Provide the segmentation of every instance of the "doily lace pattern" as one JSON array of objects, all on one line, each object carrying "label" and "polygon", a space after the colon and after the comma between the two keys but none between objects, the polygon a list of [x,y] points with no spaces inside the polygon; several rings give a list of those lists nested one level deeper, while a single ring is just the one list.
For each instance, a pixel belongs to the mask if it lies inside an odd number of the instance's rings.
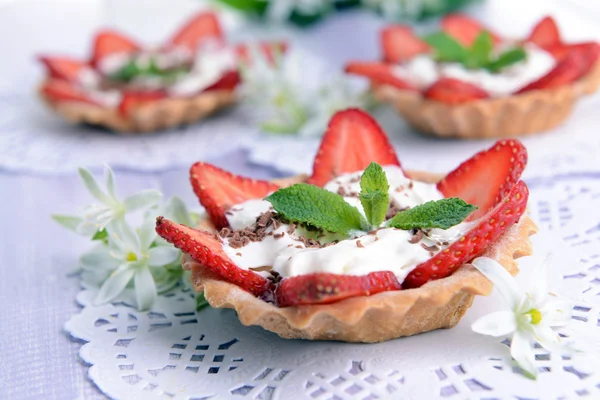
[{"label": "doily lace pattern", "polygon": [[196,313],[192,293],[183,286],[160,297],[150,312],[140,312],[133,308],[132,294],[127,292],[116,303],[97,307],[90,304],[96,290],[85,288],[76,299],[84,308],[66,324],[65,329],[73,337],[86,341],[79,354],[90,365],[89,376],[104,393],[113,398],[178,399],[234,398],[263,399],[281,399],[296,398],[321,399],[433,398],[464,399],[526,398],[531,399],[592,398],[600,396],[600,263],[600,175],[585,173],[551,179],[531,179],[530,214],[540,225],[540,234],[533,236],[535,255],[522,260],[520,279],[527,279],[527,272],[534,263],[542,262],[548,252],[553,252],[552,273],[553,289],[576,302],[572,322],[558,332],[565,336],[573,337],[591,349],[585,356],[577,354],[571,357],[557,356],[536,345],[536,363],[540,372],[537,382],[527,379],[511,360],[508,351],[509,339],[481,336],[471,331],[470,324],[480,316],[500,308],[501,301],[498,295],[477,298],[474,305],[455,328],[371,345],[330,342],[317,342],[282,339],[257,327],[243,327],[232,310],[204,309]]}]

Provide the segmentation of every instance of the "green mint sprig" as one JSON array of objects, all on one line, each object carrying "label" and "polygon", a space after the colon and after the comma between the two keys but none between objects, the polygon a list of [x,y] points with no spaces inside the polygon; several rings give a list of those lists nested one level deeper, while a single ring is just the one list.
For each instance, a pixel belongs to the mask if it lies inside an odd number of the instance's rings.
[{"label": "green mint sprig", "polygon": [[522,47],[515,47],[507,50],[499,54],[494,54],[494,48],[492,36],[486,31],[482,31],[477,37],[470,47],[466,47],[449,35],[443,32],[437,32],[423,37],[423,39],[434,51],[435,58],[439,61],[444,62],[454,62],[459,63],[470,69],[485,69],[493,73],[498,73],[503,69],[526,59],[526,53]]},{"label": "green mint sprig", "polygon": [[330,232],[346,234],[353,230],[361,230],[365,225],[364,219],[358,210],[349,204],[339,195],[316,186],[303,183],[299,183],[286,188],[280,189],[270,195],[266,198],[277,212],[290,221],[302,223],[318,227]]},{"label": "green mint sprig", "polygon": [[133,58],[117,71],[110,76],[110,78],[117,81],[128,82],[140,76],[150,76],[159,77],[165,80],[172,80],[189,71],[185,68],[160,69],[153,58],[148,64],[141,65]]},{"label": "green mint sprig", "polygon": [[388,221],[388,226],[404,230],[419,229],[429,229],[434,228],[447,229],[460,223],[468,216],[477,209],[477,206],[472,205],[459,198],[448,198],[435,201],[430,201],[407,210],[397,213],[393,218]]},{"label": "green mint sprig", "polygon": [[359,194],[359,198],[367,219],[372,229],[379,227],[384,220],[389,207],[389,184],[385,172],[379,164],[372,162],[365,170],[362,175],[360,183],[361,191]]}]

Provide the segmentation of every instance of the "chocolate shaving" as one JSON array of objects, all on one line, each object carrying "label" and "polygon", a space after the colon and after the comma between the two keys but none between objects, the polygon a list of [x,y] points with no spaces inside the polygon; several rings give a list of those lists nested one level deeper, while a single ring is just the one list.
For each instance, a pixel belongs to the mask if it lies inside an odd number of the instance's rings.
[{"label": "chocolate shaving", "polygon": [[287,229],[287,233],[290,235],[292,235],[294,233],[296,229],[296,225],[294,224],[290,224]]},{"label": "chocolate shaving", "polygon": [[249,269],[256,272],[270,271],[272,270],[272,266],[261,266],[259,267],[250,267]]},{"label": "chocolate shaving", "polygon": [[364,246],[360,240],[357,240],[356,243],[357,247],[362,248],[364,248]]},{"label": "chocolate shaving", "polygon": [[411,207],[399,207],[396,205],[392,203],[390,203],[388,210],[386,213],[386,220],[388,220],[392,218],[399,212],[404,211],[409,209]]},{"label": "chocolate shaving", "polygon": [[278,272],[271,269],[269,272],[270,272],[271,276],[270,275],[267,279],[273,283],[275,284],[279,283],[282,279],[281,275]]},{"label": "chocolate shaving", "polygon": [[276,239],[280,239],[284,237],[285,235],[285,233],[284,232],[278,233],[277,233],[272,236]]},{"label": "chocolate shaving", "polygon": [[423,243],[421,243],[421,247],[428,251],[433,253],[434,252],[439,251],[439,248],[437,246],[433,245],[434,246],[429,246]]},{"label": "chocolate shaving", "polygon": [[228,238],[232,236],[233,234],[233,233],[229,228],[225,227],[221,229],[219,233],[219,236],[223,238]]},{"label": "chocolate shaving", "polygon": [[298,240],[302,242],[306,248],[317,248],[321,247],[321,245],[317,240],[305,237],[300,237]]},{"label": "chocolate shaving", "polygon": [[408,240],[409,243],[414,244],[418,243],[424,236],[424,232],[421,230],[416,230],[416,232],[414,232],[412,237]]}]

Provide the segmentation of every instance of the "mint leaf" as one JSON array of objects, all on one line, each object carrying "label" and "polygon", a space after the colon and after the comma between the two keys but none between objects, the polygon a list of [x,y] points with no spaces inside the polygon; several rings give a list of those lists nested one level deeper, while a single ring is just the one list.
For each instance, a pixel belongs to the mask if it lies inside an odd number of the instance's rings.
[{"label": "mint leaf", "polygon": [[495,61],[491,62],[484,67],[491,72],[495,73],[506,67],[526,59],[527,55],[523,48],[514,48],[501,53]]},{"label": "mint leaf", "polygon": [[466,63],[469,53],[467,49],[463,45],[447,34],[443,32],[437,32],[423,37],[423,40],[432,47],[435,53],[435,56],[438,61]]},{"label": "mint leaf", "polygon": [[361,190],[359,197],[369,223],[373,228],[378,227],[384,221],[389,205],[389,196],[388,192],[389,188],[388,180],[384,171],[380,165],[372,162],[365,170],[362,174],[360,184]]},{"label": "mint leaf", "polygon": [[318,187],[304,183],[300,183],[289,187],[280,189],[268,196],[265,200],[269,201],[277,212],[290,221],[308,224],[331,232],[347,234],[352,230],[360,230],[363,226],[363,217],[357,209],[349,204],[339,195]]},{"label": "mint leaf", "polygon": [[388,226],[404,230],[417,229],[427,229],[434,228],[447,229],[461,222],[478,207],[467,203],[461,199],[457,198],[448,198],[436,201],[430,201],[407,210],[398,213],[392,219],[388,221]]},{"label": "mint leaf", "polygon": [[466,66],[473,69],[477,69],[481,68],[489,63],[491,54],[493,49],[493,41],[492,37],[488,31],[482,31],[476,38],[469,50],[469,53]]}]

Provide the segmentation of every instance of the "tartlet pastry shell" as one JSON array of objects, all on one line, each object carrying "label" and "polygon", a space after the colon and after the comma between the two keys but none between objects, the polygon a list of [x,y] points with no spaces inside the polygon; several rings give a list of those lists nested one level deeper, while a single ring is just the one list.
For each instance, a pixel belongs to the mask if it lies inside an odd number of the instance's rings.
[{"label": "tartlet pastry shell", "polygon": [[[450,328],[456,325],[472,303],[475,295],[488,295],[492,289],[492,284],[470,264],[463,265],[450,277],[430,282],[417,289],[385,292],[369,296],[351,298],[331,304],[280,308],[255,297],[237,286],[223,280],[196,262],[189,255],[183,255],[183,267],[192,271],[191,280],[196,290],[204,293],[205,297],[213,308],[235,308],[242,325],[258,325],[285,338],[320,340],[336,340],[350,342],[378,342],[443,328]],[[484,255],[498,261],[514,276],[518,271],[515,259],[533,253],[529,236],[538,229],[528,216],[524,216],[497,241],[488,248]],[[424,181],[435,182],[441,177],[425,173],[412,172],[412,177]],[[289,184],[304,180],[304,176],[277,182]],[[209,221],[203,220],[200,225],[201,229],[214,230]]]},{"label": "tartlet pastry shell", "polygon": [[588,74],[572,84],[553,89],[531,91],[521,94],[483,100],[478,100],[456,105],[452,105],[425,99],[421,93],[403,90],[387,85],[372,84],[373,96],[380,101],[392,104],[408,123],[423,133],[441,137],[478,138],[511,137],[547,131],[561,124],[571,113],[574,105],[579,98],[596,91],[600,82],[600,61]]},{"label": "tartlet pastry shell", "polygon": [[40,92],[40,96],[51,109],[72,124],[88,124],[101,126],[113,131],[124,133],[144,133],[153,132],[196,122],[224,107],[232,104],[237,100],[234,91],[226,90],[215,90],[201,93],[193,97],[177,98],[168,98],[141,105],[130,111],[126,117],[115,108],[107,108],[79,102],[55,101]]}]

